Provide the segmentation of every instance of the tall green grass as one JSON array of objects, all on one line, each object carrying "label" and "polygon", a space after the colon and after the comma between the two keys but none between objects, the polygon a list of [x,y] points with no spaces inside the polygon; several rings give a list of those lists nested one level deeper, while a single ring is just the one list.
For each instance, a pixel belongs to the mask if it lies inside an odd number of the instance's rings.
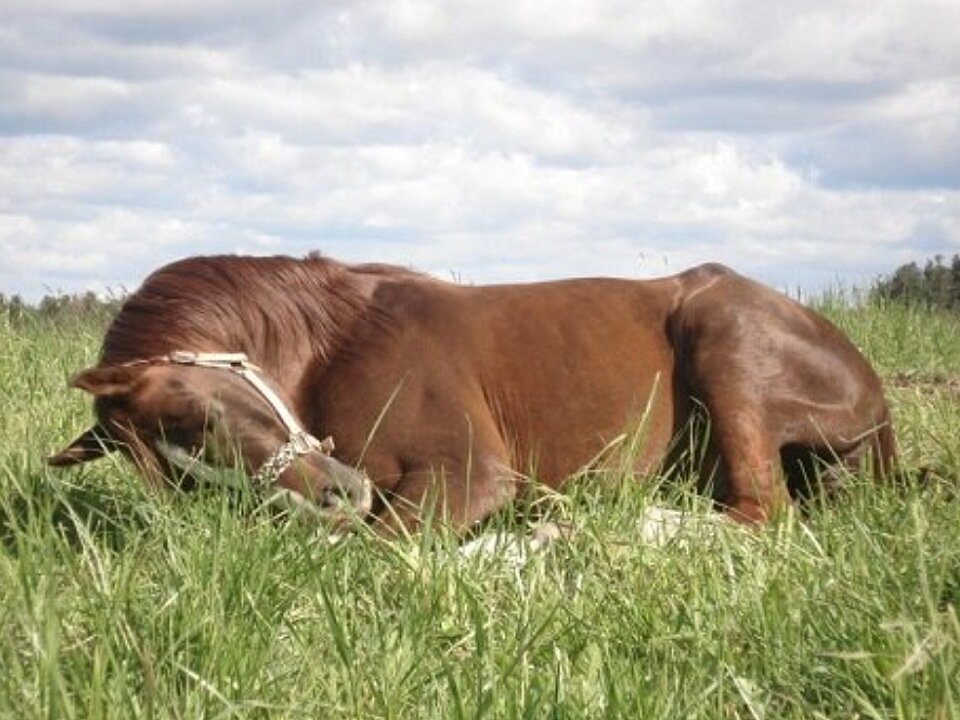
[{"label": "tall green grass", "polygon": [[[941,473],[925,488],[878,487],[858,478],[841,498],[753,533],[729,526],[702,533],[695,522],[664,548],[639,543],[636,520],[651,501],[689,509],[693,520],[708,512],[703,501],[679,488],[665,493],[623,476],[605,485],[582,483],[552,502],[548,515],[574,523],[575,535],[519,568],[500,555],[463,558],[443,532],[391,544],[359,534],[336,546],[304,524],[239,510],[222,494],[158,497],[147,492],[131,468],[114,458],[69,472],[47,470],[41,459],[85,427],[90,417],[87,399],[64,388],[68,376],[95,359],[101,329],[94,323],[67,326],[49,322],[0,327],[0,716],[14,718],[426,717],[960,718],[960,515],[956,479],[960,471],[960,402],[949,380],[960,375],[960,326],[954,318],[892,306],[853,307],[827,303],[823,310],[854,338],[895,386],[889,390],[907,463],[934,465]],[[523,533],[523,519],[501,518],[504,531]]]}]

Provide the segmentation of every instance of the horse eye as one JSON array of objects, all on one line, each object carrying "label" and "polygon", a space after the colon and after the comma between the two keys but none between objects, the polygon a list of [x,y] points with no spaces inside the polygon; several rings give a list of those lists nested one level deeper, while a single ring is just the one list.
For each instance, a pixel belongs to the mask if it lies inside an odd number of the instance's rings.
[{"label": "horse eye", "polygon": [[202,446],[205,433],[203,427],[199,425],[173,422],[160,423],[159,438],[169,444],[182,448],[191,452],[196,452]]}]

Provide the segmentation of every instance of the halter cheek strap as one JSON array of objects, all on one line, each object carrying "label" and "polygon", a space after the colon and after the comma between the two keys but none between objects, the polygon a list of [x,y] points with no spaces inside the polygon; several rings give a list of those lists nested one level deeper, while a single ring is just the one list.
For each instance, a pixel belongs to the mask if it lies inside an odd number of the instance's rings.
[{"label": "halter cheek strap", "polygon": [[181,350],[162,356],[156,360],[177,365],[226,369],[238,375],[251,384],[273,409],[288,431],[288,440],[271,454],[250,478],[254,488],[259,491],[268,491],[298,457],[314,452],[330,455],[334,449],[333,437],[328,437],[321,441],[306,431],[280,397],[262,378],[260,368],[250,362],[244,353],[200,353]]}]

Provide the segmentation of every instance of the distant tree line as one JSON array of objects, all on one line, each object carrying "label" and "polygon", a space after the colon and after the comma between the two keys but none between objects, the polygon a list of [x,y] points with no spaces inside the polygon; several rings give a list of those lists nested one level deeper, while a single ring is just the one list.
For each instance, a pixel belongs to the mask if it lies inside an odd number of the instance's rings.
[{"label": "distant tree line", "polygon": [[[905,264],[875,282],[869,293],[872,298],[923,305],[932,308],[946,309],[960,312],[960,254],[955,254],[948,263],[943,255],[938,254],[921,266],[914,262]],[[35,304],[27,303],[18,294],[8,297],[0,292],[0,320],[7,318],[11,323],[18,324],[31,319],[47,319],[67,321],[110,320],[117,314],[124,300],[123,296],[101,297],[91,291],[80,294],[48,294]]]},{"label": "distant tree line", "polygon": [[960,311],[960,253],[947,263],[943,255],[937,255],[926,262],[922,268],[915,262],[902,265],[889,275],[877,281],[872,291],[873,295],[878,298],[922,305],[935,308]]},{"label": "distant tree line", "polygon": [[24,301],[22,297],[15,294],[9,298],[0,292],[0,319],[6,317],[12,324],[18,324],[35,319],[46,319],[62,321],[77,321],[100,320],[107,321],[116,315],[123,301],[123,297],[100,297],[91,291],[81,294],[48,294],[35,304]]}]

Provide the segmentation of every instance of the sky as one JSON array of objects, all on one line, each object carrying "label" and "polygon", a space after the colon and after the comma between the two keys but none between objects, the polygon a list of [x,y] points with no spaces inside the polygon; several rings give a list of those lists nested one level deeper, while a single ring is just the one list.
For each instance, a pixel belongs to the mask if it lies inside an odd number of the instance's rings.
[{"label": "sky", "polygon": [[960,253],[960,3],[956,0],[690,0],[566,1],[500,0],[0,0],[0,292],[35,300],[47,292],[132,291],[152,269],[182,256],[223,252],[302,255],[312,250],[346,261],[389,261],[468,283],[511,282],[586,275],[659,276],[705,261],[721,261],[780,289],[815,293],[827,287],[862,285],[908,261]]}]

